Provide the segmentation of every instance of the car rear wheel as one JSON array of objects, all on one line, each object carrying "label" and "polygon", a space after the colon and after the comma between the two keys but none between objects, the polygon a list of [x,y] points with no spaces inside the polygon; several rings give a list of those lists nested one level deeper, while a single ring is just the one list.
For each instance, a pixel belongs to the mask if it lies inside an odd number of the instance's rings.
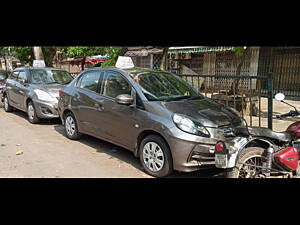
[{"label": "car rear wheel", "polygon": [[7,95],[5,95],[4,100],[3,104],[4,103],[3,109],[4,107],[5,112],[11,112],[13,109],[14,108],[10,106],[9,101]]},{"label": "car rear wheel", "polygon": [[76,120],[73,114],[71,113],[67,113],[64,118],[64,122],[65,130],[66,134],[69,139],[76,140],[80,138],[81,137],[81,133],[78,130],[78,128]]},{"label": "car rear wheel", "polygon": [[40,122],[40,120],[37,115],[34,105],[32,101],[30,101],[27,106],[27,110],[28,118],[29,122],[33,124],[36,124]]},{"label": "car rear wheel", "polygon": [[157,177],[164,177],[170,175],[173,171],[173,163],[171,155],[170,150],[167,144],[160,136],[156,135],[150,135],[145,138],[144,138],[141,143],[139,153],[141,163],[146,172],[152,176]]}]

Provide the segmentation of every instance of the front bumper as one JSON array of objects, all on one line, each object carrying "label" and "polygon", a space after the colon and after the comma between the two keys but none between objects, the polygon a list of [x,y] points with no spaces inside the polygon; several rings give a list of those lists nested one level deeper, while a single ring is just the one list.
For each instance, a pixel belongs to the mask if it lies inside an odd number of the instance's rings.
[{"label": "front bumper", "polygon": [[35,100],[34,103],[34,104],[36,111],[38,117],[41,118],[49,119],[54,118],[59,118],[58,107],[58,103],[56,102],[44,102],[39,100]]},{"label": "front bumper", "polygon": [[220,137],[211,138],[207,138],[194,135],[188,134],[180,130],[176,127],[174,127],[169,129],[168,140],[167,138],[169,144],[172,155],[173,161],[173,165],[174,169],[178,171],[189,172],[199,170],[203,168],[215,168],[215,155],[214,157],[215,149],[215,145],[220,139]]}]

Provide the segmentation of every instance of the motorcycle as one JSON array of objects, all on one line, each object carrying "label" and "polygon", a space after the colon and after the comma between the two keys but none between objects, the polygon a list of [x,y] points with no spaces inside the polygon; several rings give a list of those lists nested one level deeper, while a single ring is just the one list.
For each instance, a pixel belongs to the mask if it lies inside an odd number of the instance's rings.
[{"label": "motorcycle", "polygon": [[[226,169],[226,177],[233,178],[291,178],[300,176],[299,153],[300,155],[300,121],[293,123],[283,132],[275,132],[270,129],[261,127],[248,127],[246,120],[244,120],[246,125],[243,127],[238,127],[233,130],[234,137],[230,140],[226,140],[218,141],[215,146],[215,166],[218,168],[222,168]],[[285,97],[282,93],[275,94],[275,99],[292,107],[295,109],[287,113],[275,116],[279,119],[296,116],[300,115],[300,111],[295,107],[284,101]]]}]

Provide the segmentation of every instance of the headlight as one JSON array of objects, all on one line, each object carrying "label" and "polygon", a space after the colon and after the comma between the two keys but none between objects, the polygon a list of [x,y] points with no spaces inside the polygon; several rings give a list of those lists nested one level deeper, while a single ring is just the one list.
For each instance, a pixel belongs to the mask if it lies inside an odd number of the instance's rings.
[{"label": "headlight", "polygon": [[178,114],[175,113],[173,116],[173,120],[177,127],[183,131],[188,133],[197,135],[199,136],[210,137],[210,134],[206,128],[198,122],[193,120],[193,119],[188,117],[184,115]]},{"label": "headlight", "polygon": [[53,101],[53,97],[51,95],[44,91],[40,90],[34,90],[34,91],[37,96],[39,100],[46,101]]}]

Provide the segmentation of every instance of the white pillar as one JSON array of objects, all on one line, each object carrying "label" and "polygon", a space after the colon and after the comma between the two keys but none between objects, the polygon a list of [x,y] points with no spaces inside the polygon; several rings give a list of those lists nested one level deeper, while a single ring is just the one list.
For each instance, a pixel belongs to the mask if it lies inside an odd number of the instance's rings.
[{"label": "white pillar", "polygon": [[[258,72],[259,53],[260,47],[251,47],[250,65],[249,74],[251,76],[257,76]],[[252,79],[252,89],[256,89],[256,82],[257,84],[256,80]]]}]

